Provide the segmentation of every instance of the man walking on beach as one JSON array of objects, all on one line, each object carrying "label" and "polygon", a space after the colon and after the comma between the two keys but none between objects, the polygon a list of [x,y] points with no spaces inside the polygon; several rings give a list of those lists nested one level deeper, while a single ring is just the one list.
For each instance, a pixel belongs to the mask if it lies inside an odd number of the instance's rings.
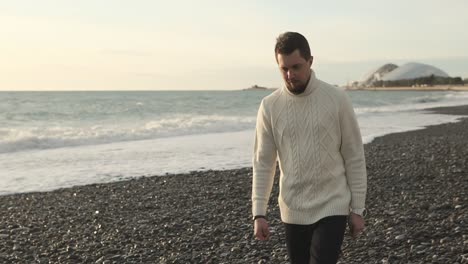
[{"label": "man walking on beach", "polygon": [[341,250],[347,219],[353,237],[357,236],[364,228],[363,214],[365,206],[367,179],[363,146],[359,128],[350,100],[345,92],[316,78],[315,73],[311,68],[313,60],[307,40],[300,33],[287,32],[278,36],[275,48],[276,60],[286,85],[263,99],[258,111],[253,163],[252,208],[255,235],[258,240],[265,240],[269,238],[269,227],[266,217],[268,203],[273,184],[277,158],[279,162],[281,174],[279,183],[280,191],[278,199],[281,215],[281,219],[285,226],[287,250],[291,262],[295,264],[312,263],[326,264],[337,262]]}]

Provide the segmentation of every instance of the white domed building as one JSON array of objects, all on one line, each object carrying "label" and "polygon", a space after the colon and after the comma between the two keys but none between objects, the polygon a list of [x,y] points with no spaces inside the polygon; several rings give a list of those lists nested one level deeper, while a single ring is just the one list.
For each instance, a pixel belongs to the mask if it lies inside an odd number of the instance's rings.
[{"label": "white domed building", "polygon": [[398,66],[394,64],[389,63],[382,66],[364,76],[360,82],[359,82],[358,86],[363,87],[367,87],[372,86],[373,83],[381,80],[383,76],[392,71],[399,67]]},{"label": "white domed building", "polygon": [[389,63],[382,66],[366,75],[361,81],[352,83],[354,87],[359,88],[389,86],[401,86],[424,85],[422,86],[430,85],[437,83],[451,82],[451,78],[447,73],[440,69],[431,65],[421,63],[411,62],[412,63],[407,63],[401,66]]},{"label": "white domed building", "polygon": [[428,77],[432,75],[442,77],[450,77],[449,75],[440,69],[430,65],[420,63],[416,63],[412,62],[413,63],[408,63],[403,65],[384,75],[380,80],[387,81],[410,80],[419,78]]}]

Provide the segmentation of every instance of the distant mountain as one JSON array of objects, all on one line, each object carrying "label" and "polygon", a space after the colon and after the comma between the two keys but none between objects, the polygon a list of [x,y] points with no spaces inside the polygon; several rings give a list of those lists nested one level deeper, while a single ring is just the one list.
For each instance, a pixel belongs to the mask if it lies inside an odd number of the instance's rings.
[{"label": "distant mountain", "polygon": [[388,81],[407,80],[414,79],[431,76],[432,75],[442,77],[450,77],[449,75],[440,69],[430,65],[420,63],[416,63],[412,62],[414,63],[409,63],[405,64],[386,74],[382,78],[383,81]]}]

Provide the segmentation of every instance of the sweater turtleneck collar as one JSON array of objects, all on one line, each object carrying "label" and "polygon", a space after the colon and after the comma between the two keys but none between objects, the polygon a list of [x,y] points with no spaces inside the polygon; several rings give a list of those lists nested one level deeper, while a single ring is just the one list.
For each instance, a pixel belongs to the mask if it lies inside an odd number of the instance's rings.
[{"label": "sweater turtleneck collar", "polygon": [[316,88],[317,87],[316,83],[317,79],[316,78],[315,73],[311,68],[311,73],[310,78],[304,91],[303,92],[299,94],[295,94],[290,91],[286,86],[286,85],[283,86],[283,90],[288,94],[294,97],[302,97],[310,95]]}]

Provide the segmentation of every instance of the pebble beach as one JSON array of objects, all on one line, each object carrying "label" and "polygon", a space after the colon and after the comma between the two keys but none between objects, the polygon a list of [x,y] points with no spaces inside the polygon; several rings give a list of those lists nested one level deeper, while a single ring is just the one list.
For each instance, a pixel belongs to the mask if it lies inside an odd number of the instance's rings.
[{"label": "pebble beach", "polygon": [[[288,263],[283,230],[277,205],[278,185],[274,184],[268,215],[272,231],[271,239],[265,242],[254,240],[250,208],[252,168],[221,171],[194,171],[190,173],[138,178],[133,180],[73,187],[49,192],[26,193],[0,196],[0,263]],[[366,231],[359,237],[353,240],[347,233],[339,263],[468,263],[468,118],[463,118],[459,122],[431,126],[420,130],[391,134],[377,138],[365,146],[368,176]],[[435,108],[430,111],[442,114],[468,115],[468,106]]]}]

